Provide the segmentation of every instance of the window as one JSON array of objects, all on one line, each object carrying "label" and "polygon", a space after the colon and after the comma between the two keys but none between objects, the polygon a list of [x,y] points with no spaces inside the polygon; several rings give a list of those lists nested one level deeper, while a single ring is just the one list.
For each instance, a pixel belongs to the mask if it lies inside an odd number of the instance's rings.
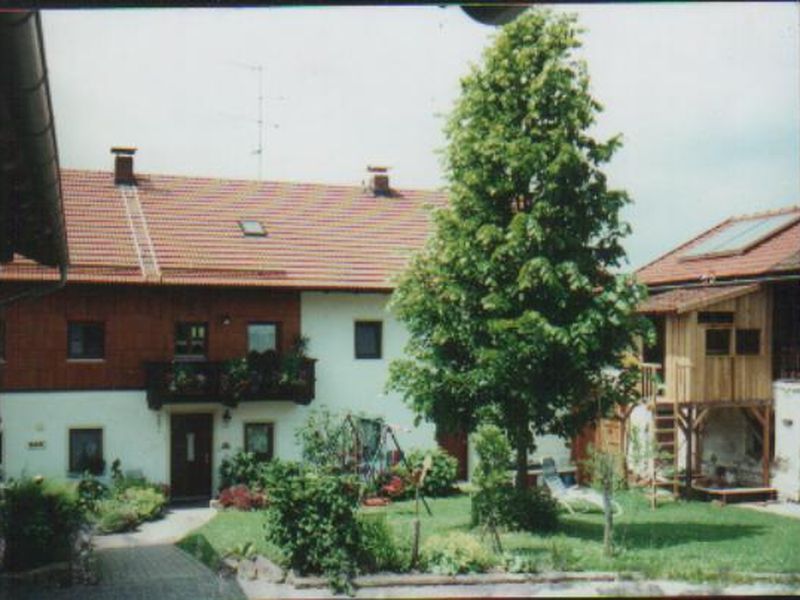
[{"label": "window", "polygon": [[760,354],[760,329],[736,329],[736,355],[756,355]]},{"label": "window", "polygon": [[266,232],[261,222],[254,220],[240,220],[239,224],[245,236],[266,236]]},{"label": "window", "polygon": [[732,324],[734,321],[734,312],[713,311],[715,312],[698,312],[698,323],[705,324]]},{"label": "window", "polygon": [[188,323],[185,322],[176,324],[175,333],[175,355],[183,357],[195,357],[202,358],[207,355],[207,324],[203,323]]},{"label": "window", "polygon": [[378,321],[359,321],[355,323],[355,357],[358,359],[379,359],[382,355],[382,322]]},{"label": "window", "polygon": [[106,467],[103,459],[102,436],[102,430],[98,428],[69,429],[69,472],[74,473],[81,473],[88,472],[94,475],[101,475]]},{"label": "window", "polygon": [[271,423],[245,423],[244,428],[245,450],[254,454],[257,460],[266,461],[273,459],[274,437],[274,425]]},{"label": "window", "polygon": [[248,352],[264,352],[270,350],[277,350],[277,325],[274,323],[250,323],[247,328],[248,342]]},{"label": "window", "polygon": [[724,356],[730,354],[730,347],[731,329],[706,329],[706,356]]},{"label": "window", "polygon": [[68,325],[68,358],[73,359],[100,359],[104,358],[104,323],[84,323],[70,322]]}]

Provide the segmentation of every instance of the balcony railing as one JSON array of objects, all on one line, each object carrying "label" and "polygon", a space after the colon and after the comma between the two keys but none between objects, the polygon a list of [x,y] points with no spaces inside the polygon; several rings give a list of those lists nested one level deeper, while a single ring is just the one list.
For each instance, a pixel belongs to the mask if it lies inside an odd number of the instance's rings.
[{"label": "balcony railing", "polygon": [[779,350],[775,353],[775,363],[776,379],[800,379],[800,348],[792,347],[787,347]]},{"label": "balcony railing", "polygon": [[661,365],[654,363],[641,363],[639,366],[641,375],[640,388],[640,392],[641,398],[648,402],[655,402],[660,391],[661,381],[660,377]]},{"label": "balcony railing", "polygon": [[245,361],[212,362],[208,361],[177,362],[145,362],[148,407],[158,410],[162,405],[171,403],[216,402],[235,407],[239,402],[265,400],[286,400],[308,405],[315,397],[315,359],[301,358],[293,372],[272,368],[253,368]]}]

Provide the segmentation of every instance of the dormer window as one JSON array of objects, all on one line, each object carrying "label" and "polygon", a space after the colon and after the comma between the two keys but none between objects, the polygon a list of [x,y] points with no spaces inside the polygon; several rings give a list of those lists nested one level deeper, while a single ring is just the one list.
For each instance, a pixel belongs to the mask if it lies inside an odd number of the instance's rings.
[{"label": "dormer window", "polygon": [[266,231],[263,226],[261,222],[256,220],[240,220],[239,224],[244,235],[247,236],[259,236],[261,237],[266,236]]}]

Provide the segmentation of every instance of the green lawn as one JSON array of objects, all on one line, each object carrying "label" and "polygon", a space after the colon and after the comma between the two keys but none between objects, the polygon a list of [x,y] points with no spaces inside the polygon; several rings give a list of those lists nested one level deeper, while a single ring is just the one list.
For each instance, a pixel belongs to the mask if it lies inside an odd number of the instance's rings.
[{"label": "green lawn", "polygon": [[[617,496],[625,511],[615,527],[616,555],[609,559],[602,556],[602,515],[598,513],[562,514],[559,531],[550,535],[536,535],[525,533],[503,533],[502,540],[505,551],[531,557],[540,569],[640,572],[649,577],[664,577],[695,580],[706,579],[736,580],[746,573],[800,573],[800,520],[766,514],[733,506],[722,507],[700,502],[669,502],[652,511],[645,500],[636,493],[630,492]],[[263,519],[259,513],[223,512],[179,544],[184,548],[197,554],[221,555],[231,548],[246,541],[252,541],[263,554],[276,558],[276,550],[264,542]],[[428,500],[433,513],[431,518],[421,509],[422,537],[454,531],[470,532],[470,502],[467,494],[449,498]],[[414,502],[397,502],[385,508],[363,509],[367,513],[384,513],[398,536],[409,537],[414,511]]]}]

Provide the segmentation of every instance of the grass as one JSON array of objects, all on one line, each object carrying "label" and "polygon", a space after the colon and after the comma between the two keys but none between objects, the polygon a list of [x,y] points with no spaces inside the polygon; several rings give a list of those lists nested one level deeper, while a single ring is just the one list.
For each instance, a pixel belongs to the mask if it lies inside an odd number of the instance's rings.
[{"label": "grass", "polygon": [[[501,535],[506,552],[527,557],[542,569],[637,572],[651,578],[659,577],[697,581],[704,580],[746,581],[748,573],[779,573],[800,575],[800,554],[797,550],[797,542],[800,538],[800,520],[763,513],[733,506],[722,507],[700,502],[669,502],[652,511],[643,497],[634,492],[626,492],[617,497],[624,510],[615,527],[616,554],[610,558],[603,557],[602,546],[603,525],[600,513],[562,514],[558,532],[549,535],[509,532]],[[229,549],[248,541],[253,542],[259,552],[276,560],[279,552],[264,541],[263,518],[258,512],[246,513],[225,511],[178,544],[202,559],[202,553],[221,556]],[[470,526],[470,500],[466,494],[449,498],[427,499],[434,515],[429,517],[422,506],[420,512],[422,540],[432,535],[457,531],[478,534]],[[396,502],[388,507],[363,509],[366,514],[384,513],[397,536],[409,537],[414,516],[414,502]]]},{"label": "grass", "polygon": [[216,569],[224,557],[231,552],[241,548],[248,542],[252,543],[256,552],[276,561],[280,560],[280,551],[266,541],[264,531],[264,514],[259,511],[245,512],[230,510],[218,513],[213,519],[178,542],[177,546],[212,568]]}]

